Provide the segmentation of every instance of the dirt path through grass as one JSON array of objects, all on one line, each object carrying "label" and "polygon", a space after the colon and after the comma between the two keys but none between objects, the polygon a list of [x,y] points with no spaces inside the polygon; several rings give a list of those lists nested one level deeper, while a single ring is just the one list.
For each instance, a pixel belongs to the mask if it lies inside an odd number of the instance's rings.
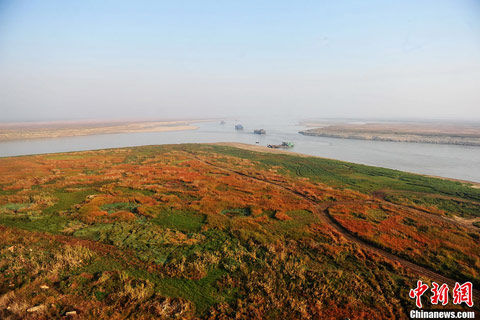
[{"label": "dirt path through grass", "polygon": [[[219,165],[200,159],[195,155],[186,151],[184,151],[191,155],[193,159],[205,164],[227,172],[239,175],[285,190],[303,198],[314,205],[317,209],[316,213],[319,217],[321,221],[327,224],[339,233],[346,239],[355,243],[362,248],[396,262],[402,266],[413,271],[419,275],[424,276],[439,283],[446,283],[453,288],[458,281],[440,274],[427,268],[414,263],[391,253],[370,243],[359,237],[344,227],[331,216],[327,210],[334,205],[351,204],[359,200],[351,201],[327,201],[320,204],[309,197],[298,191],[277,183],[246,174],[246,173],[223,167]],[[474,289],[474,297],[480,297],[480,290]]]}]

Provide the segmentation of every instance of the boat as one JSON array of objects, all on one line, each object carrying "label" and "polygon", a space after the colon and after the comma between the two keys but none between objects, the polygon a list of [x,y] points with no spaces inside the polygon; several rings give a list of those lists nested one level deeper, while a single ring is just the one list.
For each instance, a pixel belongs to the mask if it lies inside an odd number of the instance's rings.
[{"label": "boat", "polygon": [[281,144],[277,145],[267,145],[268,148],[272,148],[277,149],[282,148],[287,149],[295,147],[293,146],[295,145],[291,142],[282,142]]},{"label": "boat", "polygon": [[241,124],[237,124],[236,126],[235,124],[235,130],[243,130],[244,128]]},{"label": "boat", "polygon": [[258,135],[266,134],[266,131],[263,129],[255,129],[254,132],[254,134],[260,134]]}]

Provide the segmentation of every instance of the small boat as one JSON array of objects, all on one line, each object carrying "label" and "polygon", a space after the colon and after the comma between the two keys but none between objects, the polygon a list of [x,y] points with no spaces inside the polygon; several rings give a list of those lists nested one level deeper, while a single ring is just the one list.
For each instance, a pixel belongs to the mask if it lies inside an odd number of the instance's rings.
[{"label": "small boat", "polygon": [[282,142],[282,147],[287,148],[292,148],[294,147],[294,143],[290,142]]},{"label": "small boat", "polygon": [[236,126],[235,124],[235,130],[243,130],[244,128],[241,124],[237,124]]},{"label": "small boat", "polygon": [[268,148],[272,148],[277,149],[282,148],[287,149],[295,147],[293,146],[295,145],[291,142],[282,142],[281,144],[277,145],[267,145]]},{"label": "small boat", "polygon": [[258,135],[266,134],[266,131],[263,129],[255,129],[254,132],[254,134],[260,134]]}]

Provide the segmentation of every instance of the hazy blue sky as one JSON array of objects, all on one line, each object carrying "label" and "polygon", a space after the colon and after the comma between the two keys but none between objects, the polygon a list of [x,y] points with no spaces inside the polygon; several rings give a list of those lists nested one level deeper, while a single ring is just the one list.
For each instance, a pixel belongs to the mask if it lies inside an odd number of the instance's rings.
[{"label": "hazy blue sky", "polygon": [[10,1],[0,0],[0,121],[92,118],[238,116],[256,113],[278,113],[299,117],[422,117],[480,119],[480,1],[469,0],[355,1],[180,1],[56,1],[40,0]]}]

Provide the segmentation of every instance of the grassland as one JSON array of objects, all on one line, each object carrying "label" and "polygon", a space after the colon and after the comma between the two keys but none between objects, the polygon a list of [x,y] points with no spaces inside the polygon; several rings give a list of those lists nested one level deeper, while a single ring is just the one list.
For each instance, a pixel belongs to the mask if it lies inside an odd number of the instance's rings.
[{"label": "grassland", "polygon": [[[0,319],[52,319],[70,315],[84,319],[142,319],[161,318],[184,319],[279,319],[378,319],[407,318],[407,311],[414,308],[414,301],[408,298],[408,292],[419,278],[429,283],[439,274],[455,281],[472,281],[477,288],[480,283],[480,227],[480,190],[463,183],[421,176],[398,171],[318,158],[256,152],[227,146],[182,144],[4,158],[0,161]],[[448,309],[464,307],[448,305]]]}]

